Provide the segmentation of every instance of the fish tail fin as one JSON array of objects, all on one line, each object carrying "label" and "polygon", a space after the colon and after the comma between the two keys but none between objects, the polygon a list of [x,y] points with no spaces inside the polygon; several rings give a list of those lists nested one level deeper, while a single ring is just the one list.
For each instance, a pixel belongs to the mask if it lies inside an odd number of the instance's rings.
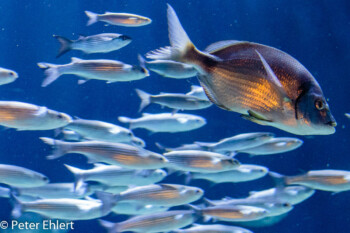
[{"label": "fish tail fin", "polygon": [[61,74],[59,70],[59,65],[52,64],[48,63],[40,62],[42,63],[37,63],[37,64],[40,68],[45,70],[44,72],[46,76],[46,77],[42,83],[41,87],[45,87],[47,86],[56,80]]},{"label": "fish tail fin", "polygon": [[57,58],[69,51],[71,50],[71,47],[72,41],[64,37],[56,35],[53,35],[53,37],[57,39],[60,44],[61,47],[60,48],[58,53],[56,57]]},{"label": "fish tail fin", "polygon": [[195,212],[198,216],[202,216],[203,213],[202,208],[201,208],[198,206],[193,205],[189,204],[184,205],[186,206],[195,211]]},{"label": "fish tail fin", "polygon": [[65,164],[63,165],[73,174],[75,178],[74,187],[74,192],[75,192],[82,189],[84,184],[84,170],[78,168]]},{"label": "fish tail fin", "polygon": [[146,57],[151,59],[170,60],[186,63],[190,64],[195,65],[196,61],[201,60],[205,57],[207,57],[211,55],[204,54],[197,49],[191,41],[186,32],[183,28],[173,8],[168,4],[167,14],[168,22],[169,39],[170,41],[171,47],[166,47],[155,50],[150,52],[146,54]]},{"label": "fish tail fin", "polygon": [[285,176],[276,172],[270,172],[268,173],[271,178],[272,178],[275,183],[276,187],[282,187],[286,185],[288,185],[288,177]]},{"label": "fish tail fin", "polygon": [[119,119],[118,120],[123,123],[129,124],[129,129],[133,129],[134,128],[133,126],[132,119],[127,117],[121,116],[117,118]]},{"label": "fish tail fin", "polygon": [[100,225],[107,230],[108,233],[118,233],[120,232],[119,225],[118,223],[115,223],[100,219],[98,219]]},{"label": "fish tail fin", "polygon": [[12,217],[17,218],[19,218],[22,214],[24,210],[23,209],[23,204],[12,192],[11,197],[11,201],[12,201],[14,206],[12,211],[11,213]]},{"label": "fish tail fin", "polygon": [[148,92],[147,94],[146,92],[139,89],[135,89],[136,92],[139,97],[140,97],[141,101],[139,109],[139,113],[140,112],[150,104],[151,104],[151,96]]},{"label": "fish tail fin", "polygon": [[186,172],[185,175],[185,181],[184,181],[187,186],[193,179],[193,174],[190,172]]},{"label": "fish tail fin", "polygon": [[59,140],[55,140],[51,138],[44,137],[40,137],[41,140],[45,143],[49,145],[53,148],[53,152],[52,154],[47,156],[46,158],[50,160],[55,159],[56,159],[63,156],[63,155],[69,151],[69,149],[68,145],[65,145],[65,143]]},{"label": "fish tail fin", "polygon": [[85,13],[89,19],[87,23],[87,26],[89,26],[97,22],[98,20],[98,14],[94,13],[90,11],[85,11]]},{"label": "fish tail fin", "polygon": [[115,205],[117,201],[116,200],[115,195],[112,194],[107,192],[100,191],[96,191],[95,193],[98,199],[101,200],[102,204],[102,213],[103,215],[107,215],[111,210],[114,205]]}]

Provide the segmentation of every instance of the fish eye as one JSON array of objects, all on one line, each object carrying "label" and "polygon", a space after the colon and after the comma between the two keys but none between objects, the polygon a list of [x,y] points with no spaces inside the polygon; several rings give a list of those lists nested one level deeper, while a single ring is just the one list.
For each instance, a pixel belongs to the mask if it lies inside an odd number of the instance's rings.
[{"label": "fish eye", "polygon": [[59,119],[63,119],[65,117],[61,114],[57,114],[59,115],[57,116]]},{"label": "fish eye", "polygon": [[315,106],[317,110],[323,110],[325,108],[325,104],[322,102],[324,101],[318,100],[315,101]]},{"label": "fish eye", "polygon": [[16,73],[12,72],[7,73],[11,76],[15,76],[15,74]]},{"label": "fish eye", "polygon": [[285,203],[284,202],[283,207],[289,207],[292,206],[288,203]]},{"label": "fish eye", "polygon": [[129,36],[123,35],[119,37],[121,38],[119,39],[126,40],[130,40],[131,38]]},{"label": "fish eye", "polygon": [[43,177],[43,181],[48,182],[49,181],[48,177]]}]

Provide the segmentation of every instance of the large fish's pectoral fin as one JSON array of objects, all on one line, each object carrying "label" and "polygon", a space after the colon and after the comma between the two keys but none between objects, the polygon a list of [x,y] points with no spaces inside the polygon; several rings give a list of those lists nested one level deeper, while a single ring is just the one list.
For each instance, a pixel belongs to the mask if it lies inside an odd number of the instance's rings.
[{"label": "large fish's pectoral fin", "polygon": [[242,114],[241,117],[245,119],[261,125],[270,125],[268,124],[272,122],[272,120],[270,120],[259,114],[251,110],[248,110],[248,115],[246,115]]},{"label": "large fish's pectoral fin", "polygon": [[255,51],[259,57],[262,63],[266,73],[267,74],[266,77],[276,88],[282,97],[282,100],[286,102],[290,102],[290,100],[285,91],[283,85],[282,85],[272,69],[263,56],[256,50]]}]

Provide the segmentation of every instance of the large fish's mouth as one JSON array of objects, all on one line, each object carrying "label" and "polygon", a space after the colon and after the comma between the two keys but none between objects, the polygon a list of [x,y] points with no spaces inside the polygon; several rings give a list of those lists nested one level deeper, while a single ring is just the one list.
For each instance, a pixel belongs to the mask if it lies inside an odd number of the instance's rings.
[{"label": "large fish's mouth", "polygon": [[338,126],[337,125],[337,122],[335,121],[330,121],[324,124],[334,127]]}]

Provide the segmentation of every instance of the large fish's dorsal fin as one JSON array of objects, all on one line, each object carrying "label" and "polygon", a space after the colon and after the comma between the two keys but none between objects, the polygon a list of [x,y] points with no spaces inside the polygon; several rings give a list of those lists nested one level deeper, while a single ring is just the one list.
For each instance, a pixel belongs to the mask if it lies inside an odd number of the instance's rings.
[{"label": "large fish's dorsal fin", "polygon": [[205,50],[204,51],[208,53],[213,53],[217,51],[221,50],[236,44],[241,43],[241,41],[233,40],[224,40],[226,41],[222,41],[216,42],[207,46]]},{"label": "large fish's dorsal fin", "polygon": [[177,190],[176,186],[175,186],[171,184],[158,184],[164,188],[170,189],[173,190]]}]

